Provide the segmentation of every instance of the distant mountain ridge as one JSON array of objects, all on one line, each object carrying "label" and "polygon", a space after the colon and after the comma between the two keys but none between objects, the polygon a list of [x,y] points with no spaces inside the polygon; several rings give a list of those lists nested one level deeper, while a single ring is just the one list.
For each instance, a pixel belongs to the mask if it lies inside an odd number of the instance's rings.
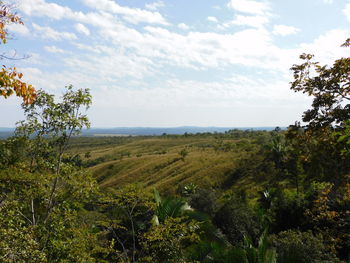
[{"label": "distant mountain ridge", "polygon": [[83,130],[83,135],[106,134],[134,135],[154,135],[171,134],[175,134],[179,135],[187,133],[193,133],[191,134],[199,133],[203,133],[207,132],[212,133],[216,132],[220,133],[228,131],[233,129],[246,130],[272,130],[276,127],[208,127],[186,126],[182,126],[180,127],[128,127],[106,128],[94,128],[87,130]]},{"label": "distant mountain ridge", "polygon": [[[134,136],[146,136],[168,134],[172,134],[179,135],[187,133],[193,133],[191,134],[200,133],[216,133],[214,132],[221,133],[234,129],[243,130],[265,130],[270,131],[276,128],[271,126],[263,127],[219,127],[211,126],[207,127],[191,126],[181,126],[179,127],[126,127],[104,128],[98,128],[84,129],[82,132],[82,136],[125,136],[129,135]],[[0,127],[0,138],[10,137],[14,132],[14,128]]]}]

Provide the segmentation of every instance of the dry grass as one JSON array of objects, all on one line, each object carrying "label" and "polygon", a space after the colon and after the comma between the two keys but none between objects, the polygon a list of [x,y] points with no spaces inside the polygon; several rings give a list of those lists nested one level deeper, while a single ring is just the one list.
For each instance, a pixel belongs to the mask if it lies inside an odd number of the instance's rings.
[{"label": "dry grass", "polygon": [[[83,157],[85,152],[90,152],[91,157],[87,158],[91,161],[100,158],[100,163],[90,168],[102,187],[118,187],[132,183],[142,183],[147,188],[156,188],[166,192],[172,193],[184,185],[192,182],[200,186],[214,186],[219,184],[225,179],[225,175],[234,169],[237,160],[246,154],[246,151],[242,150],[238,140],[231,139],[219,140],[215,135],[202,137],[192,136],[176,136],[170,137],[166,136],[152,137],[116,138],[90,138],[89,143],[84,138],[84,147],[80,147],[77,141],[72,151],[79,153]],[[228,150],[218,150],[217,145],[224,143],[237,143],[238,147]],[[182,160],[179,153],[184,147],[189,154]],[[108,140],[104,144],[103,140]]]}]

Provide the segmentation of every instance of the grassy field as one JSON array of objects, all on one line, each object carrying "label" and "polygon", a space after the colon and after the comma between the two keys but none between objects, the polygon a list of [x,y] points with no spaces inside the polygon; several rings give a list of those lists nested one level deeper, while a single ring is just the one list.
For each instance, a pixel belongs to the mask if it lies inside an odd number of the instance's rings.
[{"label": "grassy field", "polygon": [[[245,138],[230,138],[229,136],[211,135],[203,136],[159,136],[137,137],[89,137],[75,138],[72,142],[70,151],[79,154],[96,178],[102,187],[118,187],[132,183],[141,183],[147,188],[157,188],[164,192],[173,193],[188,183],[194,183],[200,186],[216,186],[224,181],[226,177],[235,167],[238,160],[256,149],[257,145],[254,140]],[[181,151],[186,152],[183,157],[180,153]]]}]

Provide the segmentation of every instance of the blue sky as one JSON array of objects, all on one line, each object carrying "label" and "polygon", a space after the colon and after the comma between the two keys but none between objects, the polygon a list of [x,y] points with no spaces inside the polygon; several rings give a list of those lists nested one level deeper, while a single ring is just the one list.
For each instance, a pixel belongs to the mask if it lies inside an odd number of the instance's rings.
[{"label": "blue sky", "polygon": [[[350,34],[350,1],[342,0],[198,0],[165,0],[159,1],[147,0],[15,0],[16,9],[23,19],[25,26],[13,25],[9,27],[13,39],[2,49],[9,54],[28,55],[28,59],[16,61],[5,61],[4,64],[17,66],[25,75],[25,80],[39,88],[60,96],[66,85],[71,84],[78,88],[90,88],[93,96],[93,104],[88,113],[93,127],[148,126],[160,127],[189,125],[202,126],[286,126],[300,119],[302,112],[310,106],[310,98],[289,90],[292,75],[289,69],[292,65],[299,62],[298,57],[303,52],[315,54],[318,61],[329,64],[335,59],[344,56],[349,56],[350,50],[339,47]],[[6,113],[6,118],[0,118],[0,127],[10,127],[23,118],[20,108],[20,98],[11,98],[7,100],[1,99],[0,110]]]}]

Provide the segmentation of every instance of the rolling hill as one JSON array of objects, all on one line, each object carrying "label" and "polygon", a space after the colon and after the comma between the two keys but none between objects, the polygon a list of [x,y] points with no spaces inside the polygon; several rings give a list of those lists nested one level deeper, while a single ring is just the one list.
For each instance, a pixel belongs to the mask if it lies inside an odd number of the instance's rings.
[{"label": "rolling hill", "polygon": [[[216,186],[222,183],[228,174],[232,172],[240,159],[255,151],[259,148],[259,141],[266,139],[268,132],[237,131],[229,134],[210,134],[190,135],[121,137],[73,138],[70,151],[80,155],[86,165],[95,176],[102,187],[111,187],[115,188],[132,183],[141,183],[147,188],[156,188],[169,193],[175,192],[188,183],[194,183],[200,186]],[[181,151],[186,152],[185,156],[181,156]]]}]

